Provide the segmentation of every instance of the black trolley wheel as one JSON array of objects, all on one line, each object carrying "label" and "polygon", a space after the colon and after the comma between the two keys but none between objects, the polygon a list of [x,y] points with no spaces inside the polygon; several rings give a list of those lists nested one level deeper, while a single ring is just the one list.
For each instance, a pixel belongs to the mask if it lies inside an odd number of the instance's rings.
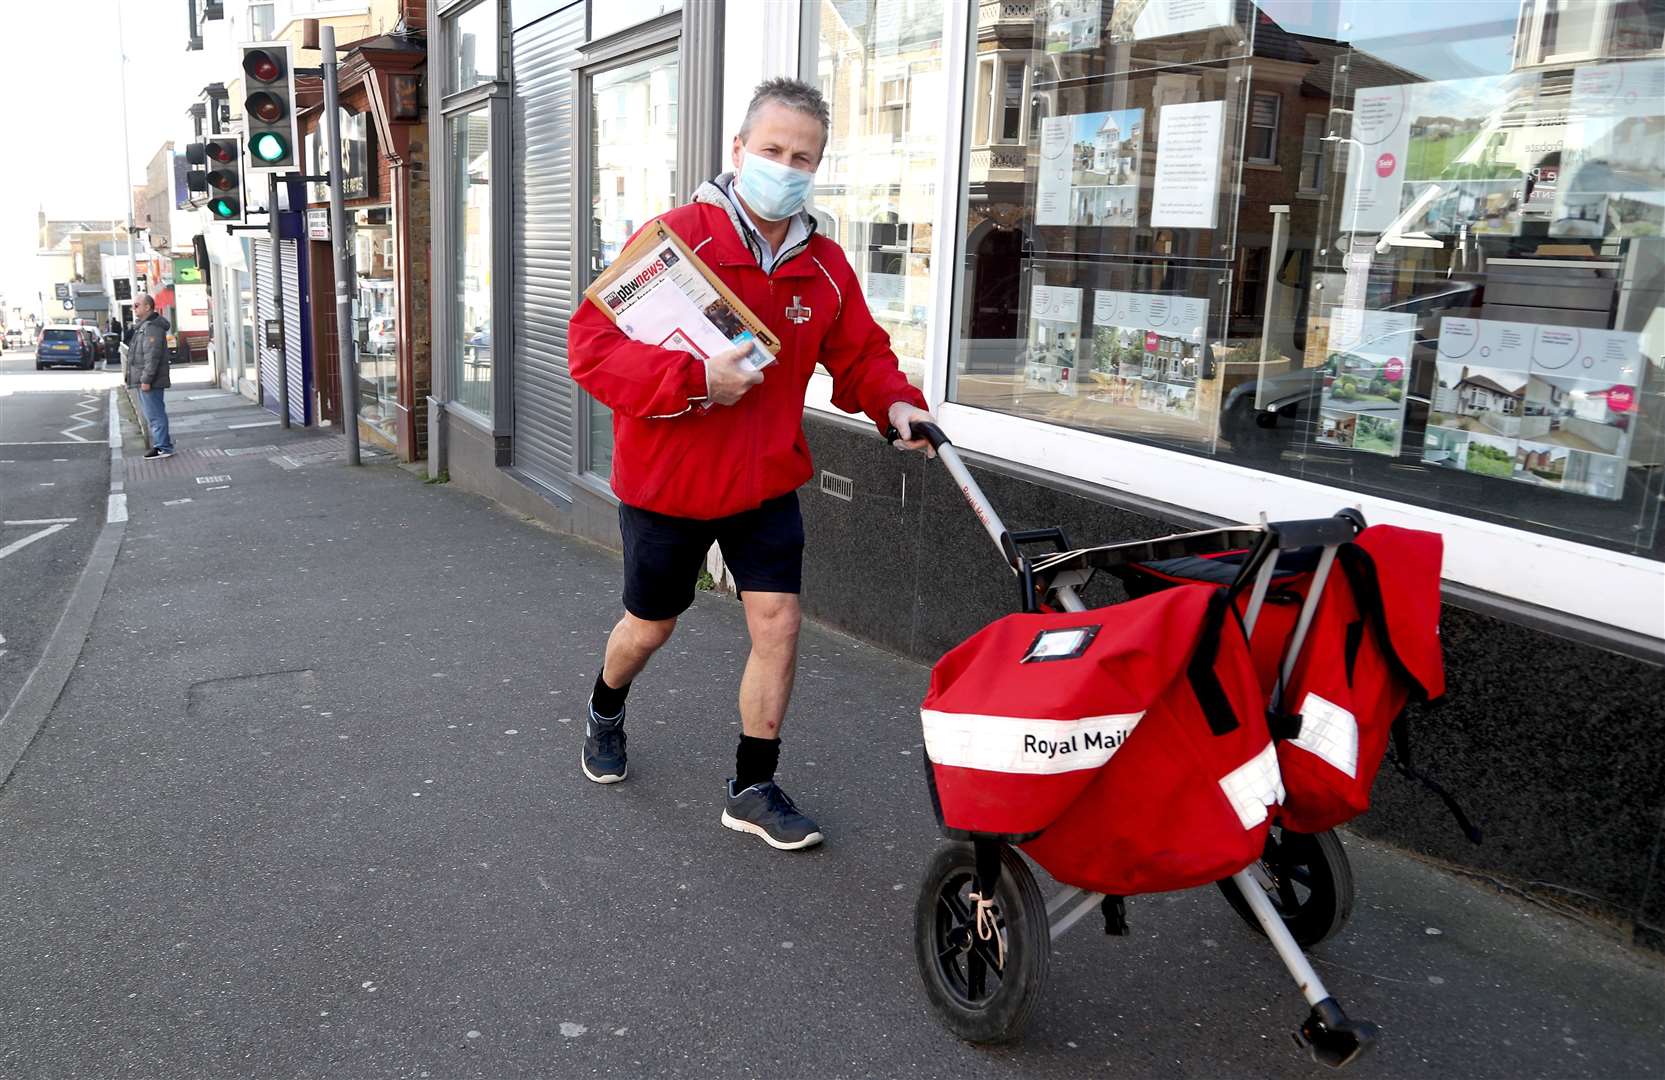
[{"label": "black trolley wheel", "polygon": [[[1266,893],[1298,944],[1304,948],[1314,946],[1337,933],[1349,918],[1354,899],[1354,886],[1351,868],[1340,839],[1332,829],[1316,834],[1297,833],[1273,826],[1257,868],[1270,883]],[[1264,932],[1234,880],[1227,878],[1216,883],[1234,910],[1257,932]]]},{"label": "black trolley wheel", "polygon": [[916,904],[914,943],[918,968],[930,1001],[943,1023],[960,1038],[973,1043],[1000,1043],[1018,1037],[1044,990],[1049,962],[1050,934],[1044,899],[1028,865],[1010,845],[1001,844],[1001,874],[995,891],[997,932],[1005,941],[1003,964],[997,942],[978,938],[974,904],[967,898],[975,890],[976,870],[973,844],[958,842],[940,847],[927,867]]}]

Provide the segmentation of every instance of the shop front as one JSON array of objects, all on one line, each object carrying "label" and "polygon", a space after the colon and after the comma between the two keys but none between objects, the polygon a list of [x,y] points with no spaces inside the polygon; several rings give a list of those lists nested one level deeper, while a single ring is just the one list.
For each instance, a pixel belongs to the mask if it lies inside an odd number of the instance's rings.
[{"label": "shop front", "polygon": [[[340,79],[343,188],[349,257],[352,340],[357,372],[356,411],[361,438],[397,453],[405,461],[419,460],[425,453],[427,420],[425,408],[430,370],[428,321],[418,316],[429,289],[427,143],[418,88],[427,53],[420,40],[406,35],[389,35],[355,43],[343,54]],[[335,425],[343,414],[336,317],[334,252],[326,183],[307,184],[307,233],[310,250],[314,348],[318,361],[316,388],[320,416]],[[301,115],[308,173],[323,177],[328,171],[323,110],[320,104]]]},{"label": "shop front", "polygon": [[[558,525],[610,543],[607,416],[565,380],[564,319],[620,237],[720,166],[754,85],[772,74],[802,77],[828,96],[834,118],[812,205],[822,231],[842,244],[901,362],[1015,526],[1062,525],[1077,543],[1113,541],[1226,521],[1323,516],[1352,505],[1370,519],[1443,535],[1450,706],[1416,720],[1424,762],[1482,818],[1490,839],[1473,849],[1411,785],[1386,777],[1360,830],[1521,881],[1556,881],[1658,942],[1665,920],[1665,868],[1652,863],[1665,796],[1665,736],[1654,722],[1665,687],[1665,542],[1659,527],[1665,476],[1665,24],[1649,6],[1608,0],[1445,5],[1233,0],[816,0],[703,4],[601,37],[580,5],[482,0],[443,8],[446,82],[431,104],[447,147],[435,333],[443,311],[447,379],[434,403],[447,417],[450,475]],[[832,410],[829,380],[816,376],[805,422],[821,475],[801,494],[809,533],[804,602],[815,616],[927,661],[1012,605],[1011,581],[935,464],[890,451],[865,423]],[[701,97],[713,74],[688,35],[721,33],[720,93]]]}]

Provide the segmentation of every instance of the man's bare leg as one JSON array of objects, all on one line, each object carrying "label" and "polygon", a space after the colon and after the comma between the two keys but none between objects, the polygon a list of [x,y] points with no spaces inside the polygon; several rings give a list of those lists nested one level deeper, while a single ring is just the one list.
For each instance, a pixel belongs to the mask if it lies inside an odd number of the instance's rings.
[{"label": "man's bare leg", "polygon": [[745,592],[743,600],[751,642],[751,650],[740,686],[739,703],[743,733],[754,738],[778,739],[794,684],[801,611],[798,595],[785,593]]},{"label": "man's bare leg", "polygon": [[603,670],[590,699],[581,762],[585,776],[597,784],[612,784],[624,780],[628,773],[623,725],[626,692],[631,681],[642,671],[653,654],[670,638],[677,619],[645,620],[626,612],[610,634],[606,648]]},{"label": "man's bare leg", "polygon": [[652,655],[668,641],[676,625],[676,619],[658,620],[644,620],[626,612],[611,632],[607,643],[602,677],[609,687],[621,688],[632,681],[645,667]]},{"label": "man's bare leg", "polygon": [[728,828],[757,835],[777,849],[797,850],[821,844],[823,836],[816,823],[800,811],[772,780],[779,751],[779,735],[794,682],[801,611],[797,594],[746,592],[743,597],[752,646],[741,684],[739,699],[743,731],[736,759],[736,777],[730,789],[722,823]]}]

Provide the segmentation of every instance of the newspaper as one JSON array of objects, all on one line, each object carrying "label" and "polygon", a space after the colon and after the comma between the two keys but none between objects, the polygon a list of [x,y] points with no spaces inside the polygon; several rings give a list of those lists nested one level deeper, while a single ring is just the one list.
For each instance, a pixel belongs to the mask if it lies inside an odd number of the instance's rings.
[{"label": "newspaper", "polygon": [[642,231],[584,294],[633,340],[689,353],[704,359],[740,344],[751,344],[751,351],[740,364],[756,371],[773,362],[780,347],[779,339],[663,224],[656,221]]}]

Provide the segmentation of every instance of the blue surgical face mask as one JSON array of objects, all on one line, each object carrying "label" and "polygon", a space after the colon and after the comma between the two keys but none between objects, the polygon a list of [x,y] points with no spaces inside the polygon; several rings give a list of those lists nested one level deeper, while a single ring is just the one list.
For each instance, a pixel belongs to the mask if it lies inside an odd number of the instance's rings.
[{"label": "blue surgical face mask", "polygon": [[734,181],[734,189],[751,211],[770,221],[780,221],[791,217],[804,207],[814,180],[814,174],[786,166],[749,152],[744,152],[740,173]]}]

